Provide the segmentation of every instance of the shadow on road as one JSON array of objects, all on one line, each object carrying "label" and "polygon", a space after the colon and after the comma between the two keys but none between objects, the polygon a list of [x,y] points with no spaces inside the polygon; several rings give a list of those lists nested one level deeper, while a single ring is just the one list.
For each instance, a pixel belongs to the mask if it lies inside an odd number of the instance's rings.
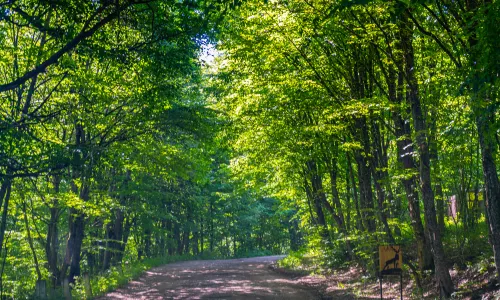
[{"label": "shadow on road", "polygon": [[193,261],[170,264],[147,271],[142,277],[135,281],[130,282],[127,286],[116,291],[108,294],[100,299],[284,299],[288,300],[321,299],[319,293],[315,290],[299,283],[295,280],[278,274],[268,268],[269,264],[281,257],[261,257],[258,258],[205,261]]}]

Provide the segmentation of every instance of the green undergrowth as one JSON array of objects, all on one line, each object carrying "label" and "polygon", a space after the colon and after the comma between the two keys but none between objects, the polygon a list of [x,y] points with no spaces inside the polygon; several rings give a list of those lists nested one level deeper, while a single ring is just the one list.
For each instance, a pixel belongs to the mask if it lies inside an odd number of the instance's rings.
[{"label": "green undergrowth", "polygon": [[459,268],[463,268],[467,265],[477,262],[485,257],[489,257],[493,255],[492,250],[488,243],[488,227],[484,215],[473,224],[466,226],[462,222],[450,217],[446,219],[446,230],[443,241],[448,258],[451,263],[458,266]]},{"label": "green undergrowth", "polygon": [[[93,297],[98,297],[125,285],[132,280],[139,278],[144,272],[152,268],[174,262],[198,259],[190,255],[184,255],[182,256],[173,256],[153,258],[143,260],[130,263],[125,263],[120,266],[113,267],[99,275],[92,276],[90,281],[92,290]],[[82,278],[76,278],[76,282],[72,290],[73,299],[92,299],[85,294],[85,290]]]},{"label": "green undergrowth", "polygon": [[214,252],[206,251],[198,256],[194,257],[193,259],[211,260],[218,259],[230,259],[245,258],[265,256],[280,255],[268,250],[264,250],[254,249],[252,250],[240,250],[236,252],[236,254],[228,256],[229,255],[221,255],[220,253]]},{"label": "green undergrowth", "polygon": [[320,269],[316,268],[320,260],[314,254],[309,252],[305,249],[302,249],[298,251],[292,251],[284,258],[278,261],[277,264],[280,268],[283,268],[292,271],[304,271],[313,272]]},{"label": "green undergrowth", "polygon": [[[353,233],[347,236],[338,233],[332,234],[326,238],[318,232],[310,232],[305,245],[299,251],[291,251],[286,258],[279,261],[278,266],[289,270],[306,271],[323,274],[335,269],[339,269],[355,265],[360,267],[363,271],[375,276],[378,265],[374,263],[378,257],[378,246],[386,244],[387,238],[384,232],[367,233],[356,229],[352,229]],[[446,229],[443,238],[443,242],[450,267],[464,269],[484,259],[492,256],[491,248],[488,244],[488,231],[484,216],[471,225],[466,226],[450,218],[446,218]],[[389,223],[396,244],[403,247],[403,261],[414,266],[418,265],[414,235],[409,220],[402,221],[389,219]]]},{"label": "green undergrowth", "polygon": [[255,249],[253,250],[247,250],[237,251],[236,256],[235,254],[234,258],[245,258],[256,257],[265,256],[278,255],[268,250],[263,250]]},{"label": "green undergrowth", "polygon": [[[284,258],[277,262],[277,266],[291,273],[328,275],[345,274],[351,279],[340,283],[354,294],[362,294],[366,292],[368,286],[377,284],[377,278],[373,269],[374,262],[378,256],[378,246],[385,240],[383,232],[376,232],[371,235],[359,231],[354,234],[344,237],[338,234],[332,238],[328,244],[318,233],[312,232],[307,239],[307,244],[297,251],[292,251]],[[454,275],[457,289],[454,295],[455,299],[480,295],[489,292],[488,284],[495,275],[495,267],[491,249],[488,243],[488,228],[483,216],[474,223],[466,226],[462,223],[451,218],[446,218],[446,229],[443,237],[443,241],[450,269]],[[409,265],[418,266],[414,235],[409,222],[397,222],[390,221],[396,243],[403,246],[403,271],[407,280],[413,281],[412,287],[404,291],[414,299],[421,299],[425,294],[432,298],[435,292],[435,287],[433,279],[434,274],[433,269],[416,274],[410,269]],[[346,241],[349,241],[352,255],[349,260],[346,256]],[[415,276],[419,276],[422,288],[416,285]],[[358,276],[350,277],[353,273]],[[378,268],[378,264],[374,267]]]},{"label": "green undergrowth", "polygon": [[[378,256],[378,246],[386,244],[384,241],[388,240],[385,232],[375,232],[369,233],[353,228],[348,236],[338,233],[329,233],[328,237],[317,231],[313,231],[308,235],[306,244],[299,251],[292,251],[283,259],[278,262],[279,267],[291,271],[308,272],[312,274],[327,274],[339,269],[344,269],[354,265],[358,266],[365,273],[375,275],[375,268],[379,266],[373,263]],[[405,258],[410,258],[417,255],[412,252],[413,248],[413,232],[409,222],[397,222],[393,220],[389,220],[390,224],[394,231],[393,235],[397,245],[402,245],[405,253]]]}]

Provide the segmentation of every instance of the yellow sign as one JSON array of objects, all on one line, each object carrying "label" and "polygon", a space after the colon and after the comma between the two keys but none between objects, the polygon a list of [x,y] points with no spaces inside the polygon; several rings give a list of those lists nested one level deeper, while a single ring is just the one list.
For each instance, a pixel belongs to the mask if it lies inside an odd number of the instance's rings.
[{"label": "yellow sign", "polygon": [[477,195],[477,200],[474,192],[469,192],[468,195],[468,208],[471,209],[475,207],[476,206],[481,207],[481,204],[480,204],[483,200],[483,192],[481,191],[479,191]]},{"label": "yellow sign", "polygon": [[379,246],[379,269],[382,275],[400,274],[402,266],[402,256],[401,247],[397,245],[388,245],[386,246]]}]

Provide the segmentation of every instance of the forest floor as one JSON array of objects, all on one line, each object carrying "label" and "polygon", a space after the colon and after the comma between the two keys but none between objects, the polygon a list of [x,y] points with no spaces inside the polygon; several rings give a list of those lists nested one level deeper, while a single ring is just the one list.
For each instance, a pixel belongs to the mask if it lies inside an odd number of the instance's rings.
[{"label": "forest floor", "polygon": [[[285,256],[268,256],[241,259],[219,260],[197,260],[173,263],[154,268],[147,271],[139,278],[131,282],[126,286],[109,293],[97,299],[140,299],[144,300],[157,299],[265,299],[308,300],[320,299],[329,300],[380,299],[379,281],[364,275],[360,268],[352,267],[333,271],[323,275],[308,275],[308,272],[295,271],[277,267],[276,261]],[[462,271],[451,270],[452,277],[459,287],[454,299],[487,300],[500,300],[500,293],[497,286],[491,287],[492,272],[486,272],[482,276],[470,269]],[[403,281],[403,299],[439,299],[438,294],[430,275],[422,280],[423,290],[416,290],[414,281],[406,274]],[[400,284],[399,277],[385,277],[383,283],[384,299],[399,299]]]},{"label": "forest floor", "polygon": [[[306,271],[285,269],[273,264],[271,267],[278,273],[294,278],[303,284],[319,291],[323,300],[332,300],[337,299],[342,300],[361,299],[359,300],[372,299],[380,299],[380,281],[364,274],[360,267],[352,267],[324,272],[320,275],[307,275],[311,272]],[[464,270],[451,269],[450,273],[455,284],[458,288],[452,299],[474,300],[500,300],[500,287],[498,283],[494,278],[494,268],[491,269],[481,274],[472,268]],[[403,279],[403,299],[439,299],[439,294],[431,275],[430,274],[421,280],[422,289],[417,289],[414,281],[408,274],[404,274]],[[392,276],[383,278],[383,299],[400,299],[400,276]]]},{"label": "forest floor", "polygon": [[130,282],[130,284],[97,299],[141,299],[145,300],[156,299],[276,299],[296,300],[323,299],[315,287],[299,278],[273,271],[269,266],[277,260],[285,256],[268,256],[242,259],[220,260],[201,260],[181,262],[164,265],[147,271],[138,279]]}]

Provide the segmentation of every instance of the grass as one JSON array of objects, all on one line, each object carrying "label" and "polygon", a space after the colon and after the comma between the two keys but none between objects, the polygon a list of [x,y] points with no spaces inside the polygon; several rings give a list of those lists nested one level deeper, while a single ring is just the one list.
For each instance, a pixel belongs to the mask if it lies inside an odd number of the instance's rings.
[{"label": "grass", "polygon": [[[129,264],[125,263],[120,266],[113,267],[101,274],[93,276],[90,281],[93,298],[86,294],[82,278],[77,278],[72,290],[72,295],[74,299],[86,299],[86,300],[101,296],[127,284],[132,280],[139,278],[145,271],[155,267],[174,262],[190,260],[198,258],[188,255],[184,255],[182,256],[172,256],[146,259],[141,261],[137,261]],[[56,300],[60,298],[56,296]],[[60,297],[60,290],[58,294]]]}]

